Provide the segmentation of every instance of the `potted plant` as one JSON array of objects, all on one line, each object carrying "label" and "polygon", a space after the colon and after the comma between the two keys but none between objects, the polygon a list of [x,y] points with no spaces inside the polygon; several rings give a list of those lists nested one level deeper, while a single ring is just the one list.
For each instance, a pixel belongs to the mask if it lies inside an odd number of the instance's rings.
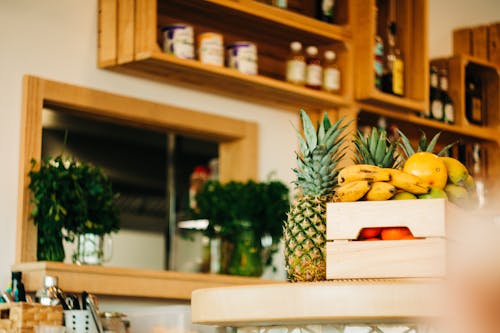
[{"label": "potted plant", "polygon": [[232,181],[224,184],[217,181],[209,181],[204,186],[201,192],[196,196],[197,208],[196,217],[209,219],[207,234],[211,239],[217,238],[221,240],[221,273],[252,276],[261,276],[263,269],[263,256],[262,239],[267,236],[272,240],[270,246],[271,252],[268,256],[270,261],[271,255],[277,250],[278,244],[282,236],[282,225],[289,207],[289,192],[287,187],[279,181],[262,182],[258,183],[253,181],[243,182]]},{"label": "potted plant", "polygon": [[[37,255],[38,260],[57,261],[63,261],[65,257],[63,239],[73,241],[76,236],[78,239],[78,248],[74,256],[75,260],[81,259],[81,263],[102,263],[103,255],[103,235],[118,231],[119,227],[118,212],[115,205],[116,196],[113,192],[111,182],[104,174],[101,169],[89,163],[79,162],[73,159],[67,159],[59,156],[53,159],[47,158],[40,162],[32,161],[32,168],[29,174],[31,180],[29,187],[33,195],[34,207],[32,213],[33,218],[38,230]],[[85,243],[85,238],[92,239],[98,248],[95,252],[94,262],[85,261],[81,251],[89,248]]]}]

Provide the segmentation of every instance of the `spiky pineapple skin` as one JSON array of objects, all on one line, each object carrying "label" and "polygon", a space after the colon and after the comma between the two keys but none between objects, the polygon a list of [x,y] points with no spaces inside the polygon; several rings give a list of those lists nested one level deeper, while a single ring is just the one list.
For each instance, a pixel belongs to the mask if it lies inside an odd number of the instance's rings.
[{"label": "spiky pineapple skin", "polygon": [[326,279],[326,205],[330,198],[323,196],[314,196],[310,195],[299,197],[291,207],[284,229],[286,267],[289,280],[294,282],[315,281],[321,281]]}]

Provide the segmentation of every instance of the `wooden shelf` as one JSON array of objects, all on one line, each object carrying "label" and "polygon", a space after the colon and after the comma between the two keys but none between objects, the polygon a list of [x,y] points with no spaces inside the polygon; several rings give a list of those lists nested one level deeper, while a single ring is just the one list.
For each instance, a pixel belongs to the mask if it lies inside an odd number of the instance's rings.
[{"label": "wooden shelf", "polygon": [[142,60],[129,63],[116,68],[117,71],[124,71],[130,74],[139,75],[145,75],[151,78],[169,82],[179,82],[195,88],[235,96],[242,99],[248,99],[266,104],[277,105],[294,112],[303,107],[309,108],[328,109],[341,106],[348,106],[351,102],[341,96],[321,91],[310,89],[274,79],[258,75],[247,75],[229,68],[206,65],[194,60],[181,59],[158,51],[152,52],[150,56]]},{"label": "wooden shelf", "polygon": [[103,295],[185,300],[190,300],[192,291],[202,288],[208,288],[230,286],[277,283],[277,281],[264,280],[256,278],[208,274],[186,273],[178,272],[120,268],[101,266],[83,266],[53,262],[18,263],[12,266],[12,270],[23,272],[23,279],[27,291],[34,292],[42,286],[44,275],[58,276],[59,280],[59,287],[66,292],[80,292],[85,291],[99,295]]},{"label": "wooden shelf", "polygon": [[440,280],[406,280],[360,280],[330,281],[315,283],[274,284],[263,286],[254,286],[198,290],[193,293],[191,304],[193,323],[223,326],[259,326],[359,322],[365,323],[396,322],[407,323],[436,318],[443,314],[438,296],[442,286]]}]

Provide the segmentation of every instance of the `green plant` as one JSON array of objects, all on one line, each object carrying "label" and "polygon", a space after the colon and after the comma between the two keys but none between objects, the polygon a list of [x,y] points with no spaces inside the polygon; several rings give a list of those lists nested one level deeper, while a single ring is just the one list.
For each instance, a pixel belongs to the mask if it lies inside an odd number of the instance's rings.
[{"label": "green plant", "polygon": [[119,223],[118,212],[114,204],[114,200],[117,195],[113,194],[111,182],[103,173],[101,169],[88,163],[78,162],[73,159],[64,159],[61,155],[53,159],[45,158],[39,165],[32,159],[32,168],[29,174],[31,180],[29,187],[33,194],[34,207],[32,213],[35,224],[38,228],[38,260],[64,260],[64,253],[60,254],[60,250],[51,250],[49,245],[63,240],[63,228],[66,232],[65,238],[71,240],[75,234],[91,233],[101,235],[119,230]]},{"label": "green plant", "polygon": [[286,217],[286,213],[289,208],[289,190],[283,183],[278,181],[262,182],[258,183],[253,181],[243,182],[232,181],[224,184],[217,181],[209,181],[204,186],[202,190],[196,197],[197,207],[196,216],[200,218],[206,218],[210,221],[207,230],[208,236],[232,237],[243,230],[242,221],[251,222],[250,229],[254,231],[257,237],[270,236],[276,244],[282,236],[282,224]]}]

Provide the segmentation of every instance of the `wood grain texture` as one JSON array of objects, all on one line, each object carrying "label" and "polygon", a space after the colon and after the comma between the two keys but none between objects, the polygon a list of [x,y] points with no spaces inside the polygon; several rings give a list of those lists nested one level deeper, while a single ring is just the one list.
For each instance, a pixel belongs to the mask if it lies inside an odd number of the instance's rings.
[{"label": "wood grain texture", "polygon": [[135,0],[118,0],[117,17],[117,64],[122,64],[128,62],[133,61],[134,57],[134,46],[135,38],[134,40],[135,20]]},{"label": "wood grain texture", "polygon": [[147,128],[174,132],[178,134],[209,139],[219,142],[220,146],[219,157],[221,162],[220,177],[225,180],[233,179],[244,180],[258,178],[258,127],[255,123],[193,111],[181,108],[86,88],[34,77],[26,76],[24,82],[20,172],[17,235],[16,262],[36,261],[36,230],[30,218],[31,211],[28,172],[31,167],[30,162],[32,158],[39,160],[41,155],[42,125],[42,111],[44,104],[63,107],[66,112],[72,112],[80,115]]},{"label": "wood grain texture", "polygon": [[488,60],[493,63],[497,65],[500,65],[500,23],[493,23],[495,24],[491,24],[488,28]]},{"label": "wood grain texture", "polygon": [[51,262],[19,263],[11,268],[23,272],[23,279],[26,289],[31,292],[36,291],[42,284],[45,275],[57,276],[59,280],[59,287],[66,292],[79,293],[84,290],[90,293],[101,295],[154,298],[165,299],[190,300],[192,292],[197,289],[241,285],[279,283],[276,281],[272,281],[255,278],[207,274],[186,273],[167,271],[119,268],[114,267],[77,265]]},{"label": "wood grain texture", "polygon": [[134,41],[135,45],[134,60],[140,60],[148,57],[152,51],[160,50],[156,42],[157,30],[156,24],[157,20],[157,0],[135,0],[135,18]]},{"label": "wood grain texture", "polygon": [[486,60],[488,59],[488,26],[480,26],[472,28],[472,55],[475,57]]},{"label": "wood grain texture", "polygon": [[115,65],[117,62],[117,12],[118,0],[99,0],[98,9],[98,49],[97,60],[98,66],[102,68]]},{"label": "wood grain texture", "polygon": [[461,54],[472,55],[472,32],[470,28],[462,28],[453,30],[453,55]]},{"label": "wood grain texture", "polygon": [[429,239],[385,241],[350,241],[346,242],[340,241],[327,242],[327,279],[385,278],[435,278],[444,277],[446,272],[446,243],[444,239],[436,238],[427,238]]},{"label": "wood grain texture", "polygon": [[417,200],[375,201],[353,202],[331,203],[327,203],[327,240],[353,240],[357,239],[360,232],[363,228],[372,227],[408,227],[415,237],[444,237],[445,233],[447,213],[446,213],[448,205],[446,199],[434,199],[430,200]]}]

